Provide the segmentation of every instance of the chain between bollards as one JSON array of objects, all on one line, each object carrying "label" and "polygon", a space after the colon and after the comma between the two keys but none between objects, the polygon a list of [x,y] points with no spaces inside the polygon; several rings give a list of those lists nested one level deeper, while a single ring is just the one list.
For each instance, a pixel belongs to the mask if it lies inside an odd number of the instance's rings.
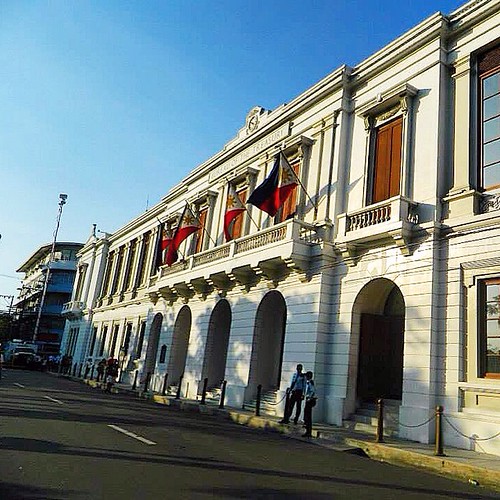
[{"label": "chain between bollards", "polygon": [[443,406],[437,406],[435,412],[436,422],[435,435],[436,433],[435,446],[435,456],[445,456],[443,449],[443,441],[442,426]]},{"label": "chain between bollards", "polygon": [[226,389],[227,381],[225,380],[223,380],[222,384],[220,400],[219,405],[219,409],[223,409],[224,408],[224,404]]}]

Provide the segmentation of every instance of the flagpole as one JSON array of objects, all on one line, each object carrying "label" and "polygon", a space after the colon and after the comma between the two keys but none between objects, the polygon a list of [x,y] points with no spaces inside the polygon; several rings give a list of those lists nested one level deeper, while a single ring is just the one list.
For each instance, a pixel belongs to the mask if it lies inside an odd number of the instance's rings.
[{"label": "flagpole", "polygon": [[304,191],[306,195],[311,202],[313,206],[313,207],[317,209],[317,206],[308,193],[305,187],[298,176],[295,172],[295,171],[290,164],[287,159],[282,150],[279,151],[280,155],[282,155],[284,159],[287,163],[294,175],[297,181],[301,187]]},{"label": "flagpole", "polygon": [[246,211],[249,218],[254,224],[259,231],[260,229],[260,227],[259,226],[252,217],[250,212],[246,206],[245,207],[245,211]]}]

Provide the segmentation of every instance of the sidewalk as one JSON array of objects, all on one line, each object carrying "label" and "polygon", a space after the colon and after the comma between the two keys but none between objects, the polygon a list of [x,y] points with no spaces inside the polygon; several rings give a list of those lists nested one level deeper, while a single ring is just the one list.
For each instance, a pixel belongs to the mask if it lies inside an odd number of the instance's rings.
[{"label": "sidewalk", "polygon": [[[434,444],[423,444],[395,438],[385,438],[385,442],[376,444],[374,435],[353,432],[348,429],[326,424],[314,424],[313,439],[302,438],[303,429],[301,425],[287,425],[279,423],[279,417],[267,416],[256,416],[250,411],[227,407],[220,410],[216,404],[209,402],[203,406],[198,401],[182,399],[134,390],[129,386],[122,384],[115,384],[113,392],[120,393],[143,398],[181,410],[207,414],[232,421],[241,425],[284,434],[292,438],[299,439],[335,450],[366,455],[372,459],[399,465],[415,467],[431,472],[492,489],[500,493],[500,457],[461,449],[451,448],[444,446],[444,456],[434,456],[435,448]],[[83,382],[93,387],[102,387],[102,384],[93,380],[86,380],[70,377],[75,380]]]}]

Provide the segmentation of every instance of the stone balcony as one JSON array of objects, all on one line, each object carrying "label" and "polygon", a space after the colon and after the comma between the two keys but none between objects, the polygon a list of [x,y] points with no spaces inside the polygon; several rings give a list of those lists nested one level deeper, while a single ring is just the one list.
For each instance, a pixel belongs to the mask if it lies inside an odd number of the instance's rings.
[{"label": "stone balcony", "polygon": [[80,301],[69,301],[71,302],[64,303],[62,308],[61,315],[69,319],[76,319],[80,318],[83,314],[83,309],[84,311],[85,306],[84,302]]},{"label": "stone balcony", "polygon": [[391,240],[397,244],[403,254],[407,255],[411,253],[410,246],[414,230],[419,221],[418,204],[400,196],[398,196],[363,208],[339,215],[338,220],[338,232],[334,244],[346,259],[355,260],[361,249],[380,244]]},{"label": "stone balcony", "polygon": [[230,289],[237,285],[243,286],[247,290],[261,279],[267,280],[270,285],[274,286],[292,272],[297,272],[300,279],[307,280],[312,257],[321,254],[323,240],[329,228],[324,226],[319,227],[292,219],[243,237],[191,256],[170,266],[163,266],[150,281],[149,296],[154,303],[161,297],[169,301],[175,300],[179,297],[186,300],[197,294],[203,297],[216,290],[223,295]]}]

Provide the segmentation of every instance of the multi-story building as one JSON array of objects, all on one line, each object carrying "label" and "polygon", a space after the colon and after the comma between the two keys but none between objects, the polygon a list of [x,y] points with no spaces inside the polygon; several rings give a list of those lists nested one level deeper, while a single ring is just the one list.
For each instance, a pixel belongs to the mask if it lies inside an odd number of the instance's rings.
[{"label": "multi-story building", "polygon": [[[76,255],[83,245],[75,242],[56,242],[52,256],[52,244],[46,244],[37,249],[20,267],[17,271],[25,274],[16,304],[17,326],[16,336],[22,340],[35,340],[45,347],[51,346],[50,351],[58,351],[60,345],[65,324],[65,319],[61,314],[63,306],[71,297],[76,271]],[[47,272],[49,277],[46,287],[44,286],[47,278]]]},{"label": "multi-story building", "polygon": [[[206,377],[210,388],[227,380],[227,404],[237,406],[253,400],[258,387],[280,402],[297,362],[314,372],[319,398],[314,417],[338,425],[355,417],[365,403],[381,397],[390,400],[399,436],[423,443],[434,440],[434,407],[443,404],[445,444],[500,454],[500,314],[500,1],[473,0],[449,15],[434,14],[355,67],[342,66],[296,98],[274,110],[253,107],[235,138],[168,192],[158,204],[106,238],[91,238],[80,252],[80,272],[72,303],[68,304],[67,349],[79,359],[112,355],[120,358],[124,380],[143,379],[150,372],[152,388],[159,391],[168,372],[168,386],[179,387],[182,395],[194,399]],[[270,173],[277,152],[283,153],[300,180],[274,218],[249,203],[233,224],[230,242],[224,235],[224,217],[235,193],[243,202]],[[182,243],[176,263],[165,265],[158,258],[163,226],[174,231],[186,206],[192,208],[200,229]]]}]

